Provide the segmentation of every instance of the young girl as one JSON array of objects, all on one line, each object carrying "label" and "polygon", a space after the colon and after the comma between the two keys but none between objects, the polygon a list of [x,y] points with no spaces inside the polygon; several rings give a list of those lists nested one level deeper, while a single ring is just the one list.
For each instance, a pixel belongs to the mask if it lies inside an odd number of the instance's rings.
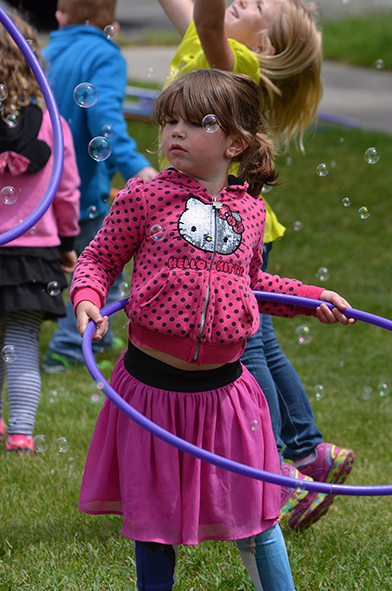
[{"label": "young girl", "polygon": [[[130,259],[134,259],[130,298],[127,304],[129,347],[117,362],[110,384],[127,402],[157,424],[193,444],[236,461],[275,473],[279,472],[279,461],[265,398],[254,378],[239,361],[247,338],[258,328],[259,310],[288,317],[308,311],[294,307],[257,302],[251,290],[264,290],[321,298],[344,310],[349,304],[336,293],[261,272],[265,206],[259,195],[263,184],[275,182],[272,147],[266,136],[260,133],[261,123],[257,108],[260,98],[257,85],[247,76],[212,70],[200,70],[188,73],[169,85],[156,101],[156,120],[162,131],[162,150],[173,168],[163,171],[153,181],[131,179],[115,200],[101,230],[79,258],[70,292],[81,335],[91,319],[96,323],[95,339],[100,340],[107,329],[107,318],[102,318],[99,311],[116,276]],[[114,513],[123,515],[123,535],[136,540],[138,590],[172,589],[178,544],[196,544],[205,539],[240,540],[257,555],[263,591],[292,591],[294,587],[283,540],[277,521],[280,505],[279,487],[233,474],[202,462],[165,444],[132,422],[107,400],[99,417],[86,461],[79,508],[88,513]],[[323,304],[314,313],[322,323],[349,322],[337,308],[332,311]],[[241,179],[227,175],[232,161],[237,162]]]},{"label": "young girl", "polygon": [[[79,180],[72,138],[66,122],[62,120],[64,139],[64,170],[54,201],[42,218],[28,231],[0,249],[0,348],[2,355],[0,362],[0,392],[3,386],[7,368],[7,394],[9,407],[8,434],[5,444],[8,452],[34,453],[33,432],[41,385],[38,354],[40,328],[43,320],[57,318],[66,315],[61,290],[68,285],[64,272],[72,272],[76,262],[76,253],[73,249],[73,237],[79,233]],[[48,186],[53,164],[53,136],[49,113],[46,109],[41,91],[30,68],[19,49],[5,29],[0,27],[0,76],[2,95],[0,117],[0,234],[14,227],[36,208]],[[16,15],[13,19],[22,34],[34,44],[36,56],[40,59],[35,34],[31,27]],[[0,439],[4,438],[6,429],[0,401]]]},{"label": "young girl", "polygon": [[[303,135],[308,124],[315,117],[322,92],[320,76],[322,36],[314,21],[314,6],[301,0],[236,0],[227,8],[224,0],[158,0],[183,38],[172,61],[168,77],[169,81],[188,71],[200,68],[217,68],[247,74],[260,86],[262,97],[260,108],[261,115],[267,122],[276,143],[288,147],[292,138],[303,150]],[[354,456],[352,451],[323,441],[323,436],[316,424],[311,405],[297,372],[281,350],[276,339],[271,317],[261,314],[259,329],[249,340],[241,360],[256,378],[267,398],[276,442],[281,457],[283,474],[299,478],[311,478],[321,481],[343,483],[352,468]],[[296,531],[306,529],[327,512],[335,496],[302,491],[282,486],[281,519],[293,512],[288,525]],[[267,213],[264,239],[263,270],[267,270],[268,256],[274,240],[281,238],[285,229],[278,221],[270,207],[266,204]],[[283,457],[293,461],[294,465],[284,462]]]}]

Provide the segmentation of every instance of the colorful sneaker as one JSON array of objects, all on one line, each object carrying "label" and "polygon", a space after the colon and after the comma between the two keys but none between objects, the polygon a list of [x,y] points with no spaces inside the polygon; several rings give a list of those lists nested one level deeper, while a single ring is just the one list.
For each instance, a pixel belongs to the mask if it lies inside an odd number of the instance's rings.
[{"label": "colorful sneaker", "polygon": [[[351,470],[355,457],[353,452],[348,449],[343,449],[331,444],[323,442],[316,447],[316,457],[312,460],[303,464],[297,464],[296,468],[300,468],[301,472],[312,477],[314,481],[343,484]],[[295,509],[289,523],[290,528],[296,531],[302,531],[306,529],[321,518],[328,510],[334,499],[334,495],[314,492],[308,495]]]},{"label": "colorful sneaker", "polygon": [[[281,522],[308,494],[308,490],[289,488],[291,487],[281,486],[281,506],[280,515],[278,521]],[[281,467],[281,474],[293,478],[312,481],[312,478],[304,475],[293,466],[284,462]]]},{"label": "colorful sneaker", "polygon": [[3,441],[4,437],[5,437],[6,429],[7,427],[3,418],[0,418],[0,442]]},{"label": "colorful sneaker", "polygon": [[8,434],[6,441],[6,452],[21,453],[31,455],[34,453],[34,441],[32,436],[28,436],[21,434]]},{"label": "colorful sneaker", "polygon": [[42,363],[42,369],[45,373],[50,374],[55,374],[60,373],[71,370],[80,365],[80,364],[71,362],[61,355],[52,350],[48,349],[45,354]]}]

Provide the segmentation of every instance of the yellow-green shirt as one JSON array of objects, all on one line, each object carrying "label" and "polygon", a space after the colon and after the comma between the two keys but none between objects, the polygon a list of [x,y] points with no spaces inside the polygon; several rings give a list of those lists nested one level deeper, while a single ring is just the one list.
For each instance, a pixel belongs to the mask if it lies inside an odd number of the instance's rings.
[{"label": "yellow-green shirt", "polygon": [[[172,60],[167,78],[168,83],[179,76],[187,72],[199,69],[210,69],[202,47],[193,21],[189,26]],[[233,72],[245,74],[249,76],[259,85],[260,81],[260,74],[259,63],[255,54],[244,45],[232,39],[228,39],[229,43],[234,53],[234,63]],[[267,215],[266,216],[266,226],[264,236],[264,242],[267,243],[282,237],[285,231],[285,227],[281,224],[267,202],[263,197],[266,204]]]}]

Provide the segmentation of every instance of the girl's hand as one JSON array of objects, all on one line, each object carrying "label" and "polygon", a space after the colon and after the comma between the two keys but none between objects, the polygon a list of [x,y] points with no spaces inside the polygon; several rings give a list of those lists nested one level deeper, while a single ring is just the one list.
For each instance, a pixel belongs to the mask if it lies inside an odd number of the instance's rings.
[{"label": "girl's hand", "polygon": [[71,273],[73,272],[76,265],[77,259],[77,254],[75,250],[71,250],[73,251],[60,251],[60,255],[62,262],[62,267],[63,271],[67,273]]},{"label": "girl's hand", "polygon": [[333,304],[335,307],[331,310],[327,305],[323,304],[316,309],[315,316],[321,323],[330,324],[339,322],[344,325],[353,324],[357,321],[352,318],[348,318],[341,312],[352,306],[349,303],[337,293],[329,290],[324,290],[321,294],[320,299]]},{"label": "girl's hand", "polygon": [[94,341],[101,340],[108,330],[108,316],[102,317],[99,310],[95,305],[88,301],[82,301],[76,306],[77,328],[82,337],[91,319],[96,325],[92,340]]}]

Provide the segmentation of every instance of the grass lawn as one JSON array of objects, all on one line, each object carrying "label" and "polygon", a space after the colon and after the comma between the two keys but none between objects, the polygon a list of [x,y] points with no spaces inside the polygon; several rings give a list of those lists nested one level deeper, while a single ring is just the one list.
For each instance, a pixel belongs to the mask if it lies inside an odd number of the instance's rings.
[{"label": "grass lawn", "polygon": [[[7,455],[1,447],[2,478],[0,501],[1,527],[0,550],[0,591],[71,590],[136,590],[133,544],[120,534],[121,518],[114,516],[87,516],[77,510],[78,494],[85,458],[102,399],[93,402],[99,393],[84,366],[60,376],[43,375],[42,391],[35,433],[44,435],[47,449],[32,459]],[[280,220],[287,228],[285,237],[274,246],[270,259],[270,271],[337,290],[356,308],[392,318],[391,280],[392,262],[390,243],[392,230],[390,165],[392,158],[392,144],[390,136],[323,124],[306,138],[306,156],[295,151],[278,157],[278,167],[283,184],[266,195]],[[392,483],[391,453],[392,435],[392,372],[391,368],[392,336],[388,331],[362,323],[349,327],[320,325],[315,319],[300,316],[290,320],[276,319],[275,324],[279,342],[301,376],[313,406],[317,423],[327,441],[352,448],[357,455],[349,483],[373,485]],[[297,591],[383,591],[392,589],[392,530],[390,497],[339,497],[324,518],[303,534],[295,534],[282,523]],[[176,589],[180,591],[252,590],[233,543],[204,542],[197,547],[181,548]],[[155,133],[150,124],[131,122],[130,131],[144,150],[151,147]],[[314,336],[308,345],[298,345],[294,328],[306,323]],[[122,311],[112,318],[116,336],[126,339],[125,316]],[[41,341],[41,356],[56,325],[44,322]],[[364,151],[371,146],[378,150],[381,159],[374,165],[365,163]],[[109,377],[119,350],[98,357],[106,362],[105,377]],[[329,279],[321,283],[316,274],[320,266],[328,269]],[[319,177],[315,169],[323,162],[329,170],[327,176]],[[365,205],[371,215],[361,220],[357,209]],[[323,385],[323,398],[317,395],[317,385]],[[387,389],[379,393],[379,384],[387,384]],[[342,203],[345,198],[352,202],[348,207]],[[116,185],[120,186],[123,179],[116,177]]]}]

